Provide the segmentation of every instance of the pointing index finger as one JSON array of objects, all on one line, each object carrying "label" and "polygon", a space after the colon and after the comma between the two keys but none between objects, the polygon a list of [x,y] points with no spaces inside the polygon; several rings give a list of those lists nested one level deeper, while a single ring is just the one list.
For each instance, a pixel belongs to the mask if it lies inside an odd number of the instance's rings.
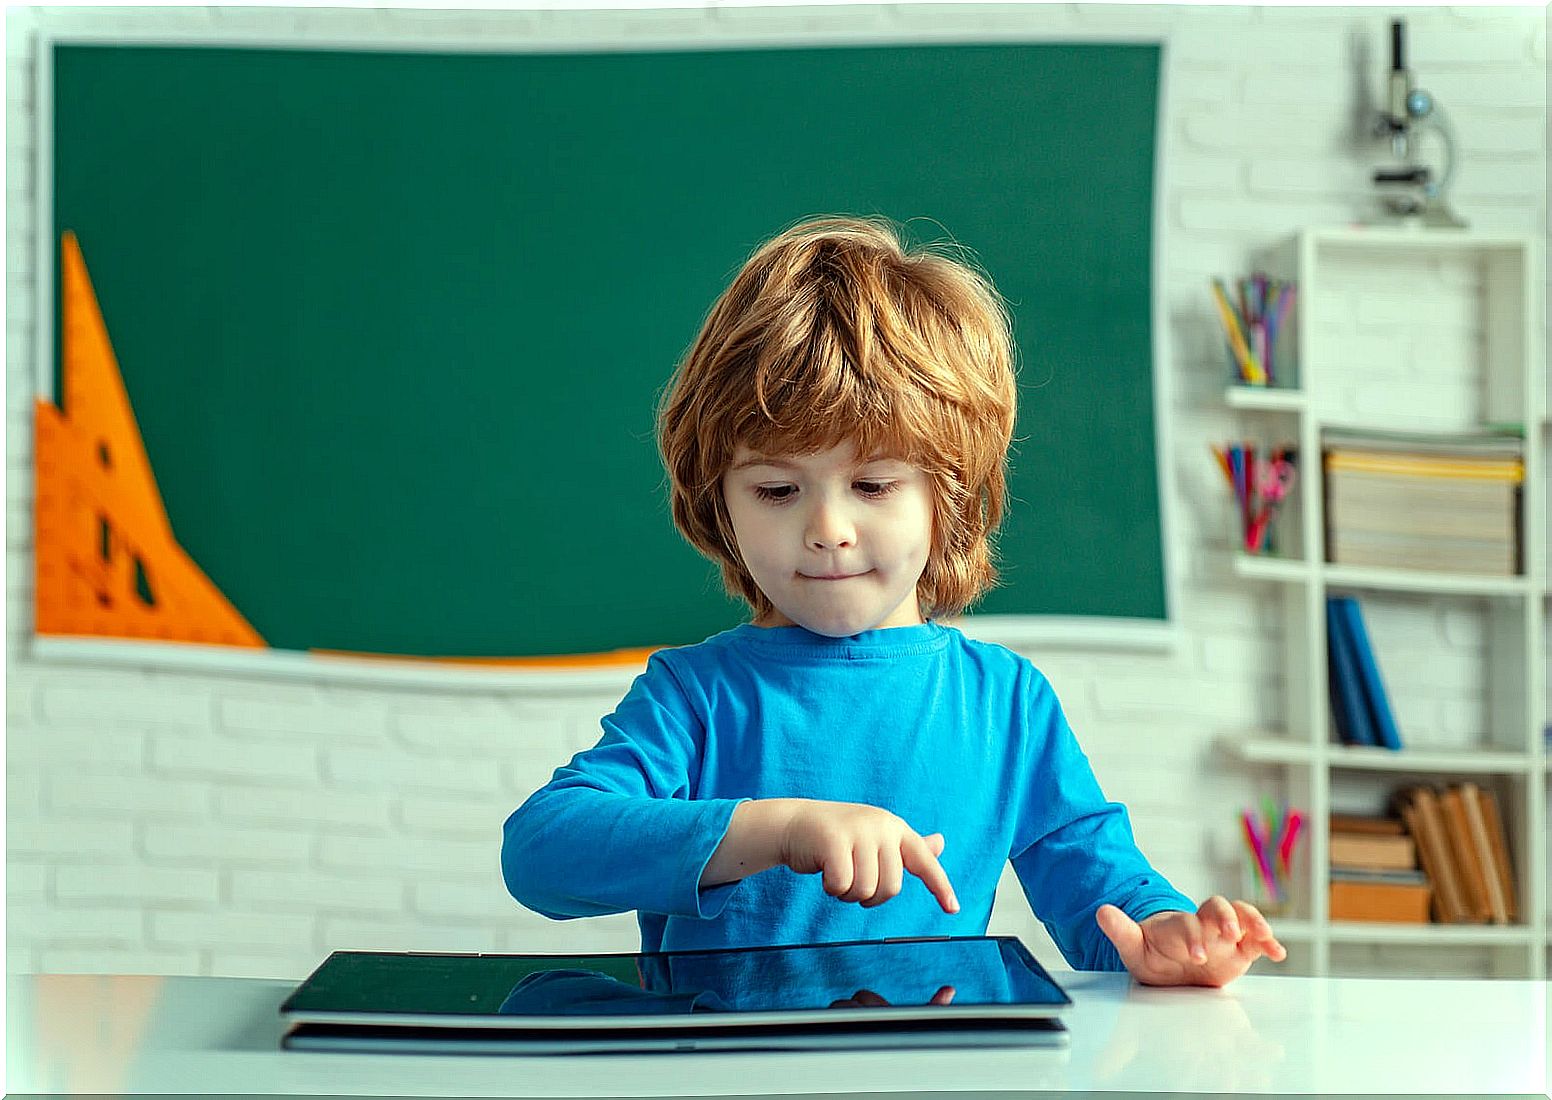
[{"label": "pointing index finger", "polygon": [[902,858],[905,869],[920,878],[937,899],[944,911],[952,914],[959,912],[959,903],[947,875],[937,858],[919,835],[908,836],[902,847]]}]

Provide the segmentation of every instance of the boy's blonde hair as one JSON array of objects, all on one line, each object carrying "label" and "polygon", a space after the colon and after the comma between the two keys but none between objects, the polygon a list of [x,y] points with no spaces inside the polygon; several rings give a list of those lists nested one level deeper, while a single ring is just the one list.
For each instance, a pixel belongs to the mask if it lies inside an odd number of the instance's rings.
[{"label": "boy's blonde hair", "polygon": [[852,440],[860,457],[886,454],[907,460],[927,473],[933,500],[933,545],[916,593],[926,618],[955,617],[997,582],[991,540],[1005,510],[1005,464],[1016,412],[1015,371],[1008,313],[991,281],[964,263],[924,250],[909,253],[887,219],[835,216],[802,221],[760,246],[713,305],[696,339],[671,380],[658,411],[656,438],[669,476],[673,521],[686,539],[720,566],[725,586],[762,617],[773,609],[741,560],[720,484],[739,443],[762,455],[812,454]]}]

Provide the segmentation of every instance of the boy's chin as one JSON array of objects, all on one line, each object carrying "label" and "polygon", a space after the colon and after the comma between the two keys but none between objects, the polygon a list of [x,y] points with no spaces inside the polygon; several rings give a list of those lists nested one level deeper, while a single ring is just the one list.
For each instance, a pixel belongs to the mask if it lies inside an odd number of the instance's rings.
[{"label": "boy's chin", "polygon": [[839,638],[848,637],[870,629],[866,624],[853,627],[815,624],[811,625],[806,623],[797,623],[813,633],[833,638]]},{"label": "boy's chin", "polygon": [[834,638],[848,637],[880,626],[888,615],[864,616],[843,613],[825,614],[801,613],[797,616],[783,610],[784,615],[794,623],[816,634]]}]

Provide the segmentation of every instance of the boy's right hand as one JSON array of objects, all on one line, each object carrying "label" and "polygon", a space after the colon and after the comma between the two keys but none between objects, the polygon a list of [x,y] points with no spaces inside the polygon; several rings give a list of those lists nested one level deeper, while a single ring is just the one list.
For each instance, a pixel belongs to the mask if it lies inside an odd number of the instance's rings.
[{"label": "boy's right hand", "polygon": [[921,837],[903,819],[881,808],[865,804],[799,799],[795,803],[781,833],[780,861],[799,874],[823,873],[825,892],[843,901],[874,907],[896,896],[903,885],[903,871],[909,871],[923,881],[946,913],[957,913],[960,905],[939,859],[945,842],[941,833]]}]

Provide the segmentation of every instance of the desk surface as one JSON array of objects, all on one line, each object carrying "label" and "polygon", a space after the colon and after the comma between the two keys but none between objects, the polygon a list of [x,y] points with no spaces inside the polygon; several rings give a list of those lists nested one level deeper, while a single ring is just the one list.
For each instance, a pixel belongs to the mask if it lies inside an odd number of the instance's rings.
[{"label": "desk surface", "polygon": [[79,975],[12,975],[7,980],[7,1088],[12,1092],[189,1092],[209,1093],[572,1096],[732,1095],[760,1088],[771,1094],[995,1090],[1093,1090],[1146,1092],[1541,1093],[1546,1085],[1548,984],[1526,981],[1382,980],[1247,976],[1224,990],[1146,988],[1131,983],[1127,975],[1057,972],[1074,1000],[1067,1051],[975,1051],[730,1053],[512,1057],[439,1057],[282,1052],[278,1007],[295,983],[260,979]]}]

